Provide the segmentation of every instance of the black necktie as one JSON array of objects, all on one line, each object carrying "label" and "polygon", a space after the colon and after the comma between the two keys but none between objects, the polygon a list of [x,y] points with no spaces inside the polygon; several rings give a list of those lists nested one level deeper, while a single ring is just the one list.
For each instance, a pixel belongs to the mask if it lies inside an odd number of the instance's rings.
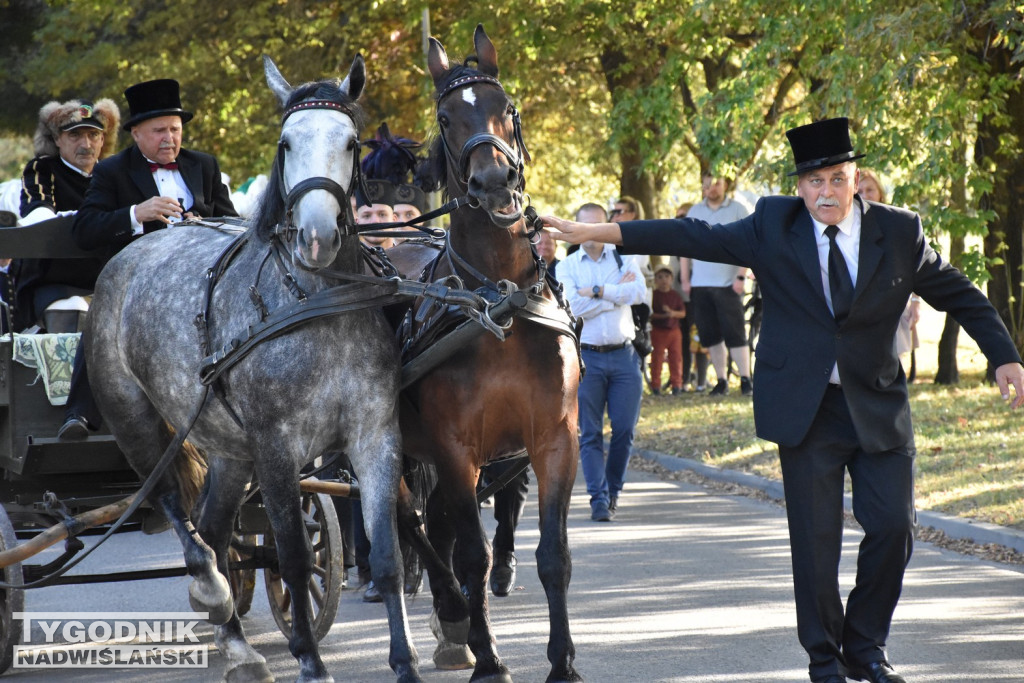
[{"label": "black necktie", "polygon": [[844,257],[836,242],[837,226],[829,224],[825,231],[830,243],[828,263],[828,273],[833,312],[837,322],[842,324],[848,315],[852,305],[854,289],[852,279]]}]

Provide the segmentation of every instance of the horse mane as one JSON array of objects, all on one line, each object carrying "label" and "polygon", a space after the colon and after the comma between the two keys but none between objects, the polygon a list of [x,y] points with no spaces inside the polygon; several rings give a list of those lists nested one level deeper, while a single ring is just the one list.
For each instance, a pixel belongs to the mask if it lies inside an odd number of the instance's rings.
[{"label": "horse mane", "polygon": [[[298,102],[312,99],[329,101],[344,105],[352,112],[354,124],[358,135],[366,125],[367,118],[365,113],[358,103],[340,88],[342,81],[338,79],[325,79],[318,81],[305,83],[294,88],[284,108],[286,110]],[[282,179],[279,172],[278,150],[275,154],[269,179],[254,217],[253,228],[262,240],[269,240],[271,233],[283,214],[285,206],[282,190]]]}]

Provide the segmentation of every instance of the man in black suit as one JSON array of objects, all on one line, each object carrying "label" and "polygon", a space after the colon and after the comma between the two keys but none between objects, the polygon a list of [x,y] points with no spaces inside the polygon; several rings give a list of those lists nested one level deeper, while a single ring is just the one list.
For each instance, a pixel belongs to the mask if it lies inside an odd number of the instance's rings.
[{"label": "man in black suit", "polygon": [[[135,144],[95,166],[91,183],[73,224],[73,237],[79,248],[103,250],[107,260],[140,235],[167,227],[187,217],[237,216],[227,188],[222,181],[218,163],[214,156],[181,148],[183,127],[194,115],[181,107],[178,82],[171,79],[159,79],[130,86],[124,93],[130,109],[130,117],[123,128],[131,133]],[[91,399],[81,345],[76,356],[64,424],[58,433],[60,439],[78,439],[86,437],[89,429],[98,427],[101,417]]]},{"label": "man in black suit", "polygon": [[[916,213],[859,199],[856,193],[858,173],[845,117],[817,122],[787,131],[795,161],[799,197],[763,197],[749,217],[714,228],[694,218],[588,225],[545,216],[545,223],[565,233],[559,237],[575,243],[592,240],[622,244],[625,252],[671,254],[750,267],[758,279],[764,301],[764,317],[756,353],[757,390],[753,400],[757,435],[779,445],[790,531],[799,638],[810,657],[809,674],[818,683],[842,683],[846,676],[875,683],[904,683],[886,660],[884,647],[912,548],[915,517],[913,496],[914,444],[905,375],[894,348],[894,336],[908,297],[916,293],[935,308],[951,313],[976,342],[996,369],[996,381],[1005,400],[1014,386],[1013,408],[1024,404],[1024,367],[1006,328],[982,292],[930,248]],[[859,552],[856,582],[844,610],[837,583],[842,538],[844,469],[852,476],[854,513],[866,533]]]}]

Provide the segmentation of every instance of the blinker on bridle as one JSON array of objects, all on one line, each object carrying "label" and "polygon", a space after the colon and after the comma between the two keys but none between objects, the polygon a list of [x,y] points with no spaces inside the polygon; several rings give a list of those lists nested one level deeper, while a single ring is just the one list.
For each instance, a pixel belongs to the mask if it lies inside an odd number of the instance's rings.
[{"label": "blinker on bridle", "polygon": [[[489,132],[477,133],[469,137],[463,145],[457,161],[452,153],[445,134],[444,128],[440,126],[440,138],[449,166],[455,170],[457,178],[462,185],[468,186],[467,170],[472,152],[479,146],[488,144],[494,147],[505,156],[509,163],[516,168],[520,178],[517,190],[521,192],[525,186],[525,180],[523,176],[525,161],[529,156],[523,139],[520,115],[515,105],[510,105],[512,109],[514,149],[503,139]],[[453,92],[476,83],[486,83],[496,86],[504,92],[504,88],[498,79],[482,74],[472,74],[452,80],[436,97],[438,103]]]},{"label": "blinker on bridle", "polygon": [[[357,235],[350,199],[357,183],[363,184],[363,180],[359,162],[360,148],[358,144],[353,146],[353,171],[348,188],[343,188],[331,178],[320,176],[307,178],[299,182],[289,190],[285,189],[284,163],[287,149],[284,140],[280,139],[278,143],[277,160],[277,168],[280,181],[279,185],[280,193],[285,205],[285,217],[283,223],[277,226],[276,233],[288,241],[296,230],[292,220],[293,207],[304,195],[313,190],[325,190],[334,196],[342,208],[342,212],[338,220],[338,227],[346,235]],[[295,112],[316,109],[324,109],[342,112],[355,122],[356,117],[353,111],[345,104],[329,100],[304,100],[291,106],[282,114],[281,124],[282,128],[289,117]]]}]

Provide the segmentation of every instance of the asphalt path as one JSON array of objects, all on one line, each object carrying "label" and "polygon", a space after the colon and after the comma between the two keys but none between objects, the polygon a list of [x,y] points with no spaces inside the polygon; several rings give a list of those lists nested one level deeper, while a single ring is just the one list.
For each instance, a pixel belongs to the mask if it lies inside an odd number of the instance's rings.
[{"label": "asphalt path", "polygon": [[[578,480],[570,509],[569,534],[574,566],[570,594],[570,615],[579,671],[587,681],[670,681],[678,683],[806,682],[806,656],[797,642],[786,521],[780,507],[748,498],[710,493],[699,487],[632,470],[613,523],[591,523],[585,490]],[[1024,683],[1024,568],[987,562],[919,543],[911,561],[890,637],[889,657],[910,683]],[[540,682],[546,678],[547,607],[533,557],[538,536],[534,486],[517,536],[519,569],[516,589],[506,598],[491,598],[491,620],[499,651],[517,681]],[[343,592],[337,622],[321,643],[322,656],[336,680],[356,683],[395,680],[387,664],[388,641],[383,606],[361,602],[361,590]],[[188,611],[187,578],[47,588],[26,592],[26,610],[61,612]],[[208,669],[107,670],[80,669],[10,670],[7,678],[32,681],[218,681],[225,661],[212,644],[212,629],[204,623],[196,632],[211,651]],[[180,564],[180,548],[169,532],[151,538],[135,533],[117,536],[81,568],[81,572]],[[253,646],[264,655],[278,680],[294,680],[299,670],[274,622],[258,575],[256,598],[244,624]],[[430,598],[421,594],[407,605],[424,681],[469,681],[469,672],[441,672],[431,662],[434,641],[428,626]],[[859,532],[847,530],[840,579],[844,595],[852,586]],[[485,525],[494,530],[490,509],[484,508]]]}]

